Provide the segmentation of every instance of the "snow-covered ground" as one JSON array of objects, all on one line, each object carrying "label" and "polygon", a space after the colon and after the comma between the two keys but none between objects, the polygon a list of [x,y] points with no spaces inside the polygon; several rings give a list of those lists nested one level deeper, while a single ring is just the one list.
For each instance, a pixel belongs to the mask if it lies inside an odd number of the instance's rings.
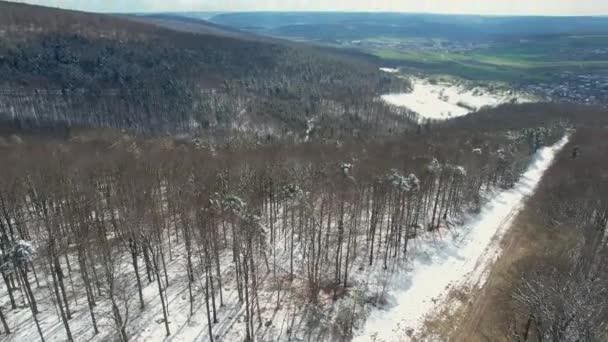
[{"label": "snow-covered ground", "polygon": [[372,312],[365,325],[354,340],[359,342],[370,341],[378,342],[382,341],[389,342],[406,341],[418,332],[427,316],[433,313],[445,299],[451,288],[464,285],[473,286],[482,286],[491,267],[500,254],[500,240],[509,228],[513,219],[523,206],[527,197],[533,193],[542,176],[551,164],[555,156],[569,140],[566,136],[556,144],[538,151],[528,169],[512,189],[500,192],[482,208],[481,213],[470,219],[463,227],[459,227],[442,239],[433,239],[428,237],[416,241],[416,246],[411,255],[411,272],[398,274],[394,280],[392,306],[387,310],[376,310]]},{"label": "snow-covered ground", "polygon": [[446,81],[434,82],[420,78],[410,78],[413,88],[411,93],[396,93],[383,95],[381,98],[388,104],[400,107],[404,107],[418,114],[421,119],[445,120],[451,118],[465,115],[487,106],[491,107],[506,103],[515,102],[520,103],[532,101],[532,98],[523,94],[511,93],[507,91],[490,91],[489,89],[481,87],[468,87],[464,85]]},{"label": "snow-covered ground", "polygon": [[394,68],[390,68],[384,67],[385,68],[380,68],[379,70],[384,72],[391,73],[398,73],[399,71],[399,70]]}]

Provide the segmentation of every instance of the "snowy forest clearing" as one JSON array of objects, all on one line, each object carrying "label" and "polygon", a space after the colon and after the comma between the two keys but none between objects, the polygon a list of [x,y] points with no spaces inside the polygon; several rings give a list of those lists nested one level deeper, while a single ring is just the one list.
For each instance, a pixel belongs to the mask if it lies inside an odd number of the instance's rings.
[{"label": "snowy forest clearing", "polygon": [[567,136],[552,146],[544,148],[538,151],[532,164],[512,189],[501,192],[485,205],[478,217],[474,218],[454,234],[450,232],[450,237],[437,241],[424,241],[413,254],[412,267],[414,272],[398,275],[394,306],[386,311],[373,312],[355,341],[404,341],[418,332],[426,317],[447,303],[449,290],[456,287],[481,287],[491,266],[500,254],[500,240],[508,229],[513,219],[522,207],[527,197],[531,195],[545,172],[551,164],[556,154],[564,147],[568,140]]},{"label": "snowy forest clearing", "polygon": [[521,94],[514,94],[504,91],[492,91],[488,89],[480,87],[471,88],[449,81],[444,81],[432,82],[426,79],[418,78],[410,78],[413,88],[410,93],[401,93],[387,94],[380,97],[388,104],[399,107],[404,107],[418,114],[420,122],[425,119],[442,120],[462,116],[477,111],[486,106],[494,107],[506,103],[520,103],[531,102],[533,99]]}]

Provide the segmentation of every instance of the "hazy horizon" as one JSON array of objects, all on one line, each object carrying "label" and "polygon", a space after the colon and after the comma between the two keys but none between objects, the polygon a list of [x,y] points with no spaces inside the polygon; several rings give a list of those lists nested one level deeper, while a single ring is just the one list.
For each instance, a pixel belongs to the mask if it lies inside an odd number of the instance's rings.
[{"label": "hazy horizon", "polygon": [[234,0],[223,1],[217,0],[204,1],[188,0],[177,0],[169,2],[161,0],[92,0],[88,1],[76,0],[19,0],[14,2],[93,12],[118,13],[175,12],[373,12],[409,13],[430,14],[460,15],[515,16],[608,16],[608,2],[598,4],[596,0],[566,0],[538,1],[532,2],[525,0],[500,0],[483,2],[476,0],[466,0],[455,2],[448,0],[440,0],[423,2],[410,0],[400,1],[336,0],[330,4],[321,0],[304,1],[300,0],[268,0],[264,1]]}]

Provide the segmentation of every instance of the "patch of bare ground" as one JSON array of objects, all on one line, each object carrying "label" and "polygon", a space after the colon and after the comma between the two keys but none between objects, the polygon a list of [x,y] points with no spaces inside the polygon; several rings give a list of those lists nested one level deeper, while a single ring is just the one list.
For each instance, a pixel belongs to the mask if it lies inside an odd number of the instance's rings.
[{"label": "patch of bare ground", "polygon": [[503,295],[513,282],[514,273],[512,268],[528,253],[535,243],[529,239],[529,232],[533,229],[527,221],[527,215],[524,211],[516,219],[510,231],[506,234],[501,243],[503,251],[501,256],[494,265],[483,288],[452,288],[444,303],[440,303],[440,308],[431,316],[425,322],[423,331],[412,339],[416,341],[460,341],[464,342],[501,341],[500,336],[509,328],[503,324],[511,320],[505,317],[510,314],[506,308],[510,305]]},{"label": "patch of bare ground", "polygon": [[427,341],[448,341],[457,331],[456,327],[460,325],[465,317],[465,315],[472,304],[472,300],[478,291],[470,288],[452,288],[446,298],[445,302],[441,303],[440,309],[431,316],[426,319],[422,331],[415,336],[410,336],[413,340],[418,342]]}]

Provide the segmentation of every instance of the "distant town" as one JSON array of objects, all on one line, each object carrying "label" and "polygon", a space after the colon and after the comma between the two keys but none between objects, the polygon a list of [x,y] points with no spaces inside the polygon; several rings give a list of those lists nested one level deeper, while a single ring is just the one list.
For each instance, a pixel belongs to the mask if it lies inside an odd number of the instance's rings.
[{"label": "distant town", "polygon": [[592,74],[588,73],[582,74],[576,74],[572,72],[564,72],[549,82],[533,83],[527,84],[522,86],[522,90],[554,101],[575,103],[589,105],[598,105],[608,109],[608,74]]}]

